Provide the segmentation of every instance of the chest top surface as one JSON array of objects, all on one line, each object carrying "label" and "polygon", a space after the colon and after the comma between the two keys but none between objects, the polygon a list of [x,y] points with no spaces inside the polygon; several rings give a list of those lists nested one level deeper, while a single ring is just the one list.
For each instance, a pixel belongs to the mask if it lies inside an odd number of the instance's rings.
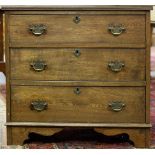
[{"label": "chest top surface", "polygon": [[43,6],[37,5],[18,5],[14,6],[10,5],[2,5],[1,7],[0,5],[0,9],[5,10],[137,10],[135,11],[142,10],[151,10],[154,8],[150,5],[41,5]]}]

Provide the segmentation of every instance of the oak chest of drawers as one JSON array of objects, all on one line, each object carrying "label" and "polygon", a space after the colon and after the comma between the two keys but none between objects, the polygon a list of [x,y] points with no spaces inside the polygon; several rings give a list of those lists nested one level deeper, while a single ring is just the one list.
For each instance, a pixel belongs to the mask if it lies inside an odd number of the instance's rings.
[{"label": "oak chest of drawers", "polygon": [[8,144],[21,144],[27,136],[29,131],[49,135],[59,131],[65,127],[93,127],[98,132],[108,135],[113,135],[121,133],[127,133],[134,142],[136,147],[149,147],[149,129],[150,131],[149,100],[150,74],[149,70],[150,64],[150,12],[151,6],[74,6],[70,7],[64,6],[57,6],[53,7],[13,7],[3,7],[5,14],[4,20],[5,32],[5,46],[7,66],[7,120]]}]

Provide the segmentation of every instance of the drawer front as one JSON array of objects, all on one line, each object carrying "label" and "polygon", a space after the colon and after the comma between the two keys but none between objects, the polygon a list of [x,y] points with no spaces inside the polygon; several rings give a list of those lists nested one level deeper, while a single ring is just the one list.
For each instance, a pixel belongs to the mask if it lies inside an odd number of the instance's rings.
[{"label": "drawer front", "polygon": [[69,15],[64,15],[9,15],[9,22],[10,42],[11,46],[30,47],[43,46],[56,47],[60,46],[67,47],[73,47],[77,46],[84,47],[140,47],[145,47],[145,15],[117,15],[119,14],[113,15],[88,15],[84,14],[79,16],[74,14]]},{"label": "drawer front", "polygon": [[145,81],[145,51],[141,49],[41,49],[26,48],[22,49],[11,49],[11,79],[36,80],[83,80],[96,81],[94,80],[107,81]]},{"label": "drawer front", "polygon": [[11,120],[17,122],[15,121],[46,122],[67,122],[94,123],[92,122],[101,123],[136,123],[145,122],[145,87],[63,87],[41,86],[12,86],[11,90],[12,94],[11,99]]}]

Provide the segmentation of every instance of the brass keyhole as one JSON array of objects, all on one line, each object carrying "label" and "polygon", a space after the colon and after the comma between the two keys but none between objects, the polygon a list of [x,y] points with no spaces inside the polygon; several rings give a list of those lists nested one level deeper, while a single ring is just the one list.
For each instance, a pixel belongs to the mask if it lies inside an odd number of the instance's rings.
[{"label": "brass keyhole", "polygon": [[76,87],[78,88],[75,88],[74,93],[78,95],[81,93],[80,88]]},{"label": "brass keyhole", "polygon": [[80,21],[81,20],[79,16],[75,16],[73,20],[77,25]]},{"label": "brass keyhole", "polygon": [[78,57],[81,55],[81,54],[79,49],[76,49],[74,53],[75,56]]}]

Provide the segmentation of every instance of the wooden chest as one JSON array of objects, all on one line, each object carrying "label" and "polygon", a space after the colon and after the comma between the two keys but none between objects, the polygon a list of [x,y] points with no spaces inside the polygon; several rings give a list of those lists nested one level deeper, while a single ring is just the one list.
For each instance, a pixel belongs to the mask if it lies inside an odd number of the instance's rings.
[{"label": "wooden chest", "polygon": [[7,66],[7,120],[8,144],[22,144],[29,132],[34,132],[49,135],[59,131],[65,127],[93,127],[98,132],[109,135],[113,135],[121,133],[127,133],[134,142],[136,147],[149,147],[150,117],[150,103],[149,99],[150,95],[150,22],[150,6],[82,6],[28,7],[6,7],[2,7],[5,13],[4,21],[5,23],[5,47]]}]

